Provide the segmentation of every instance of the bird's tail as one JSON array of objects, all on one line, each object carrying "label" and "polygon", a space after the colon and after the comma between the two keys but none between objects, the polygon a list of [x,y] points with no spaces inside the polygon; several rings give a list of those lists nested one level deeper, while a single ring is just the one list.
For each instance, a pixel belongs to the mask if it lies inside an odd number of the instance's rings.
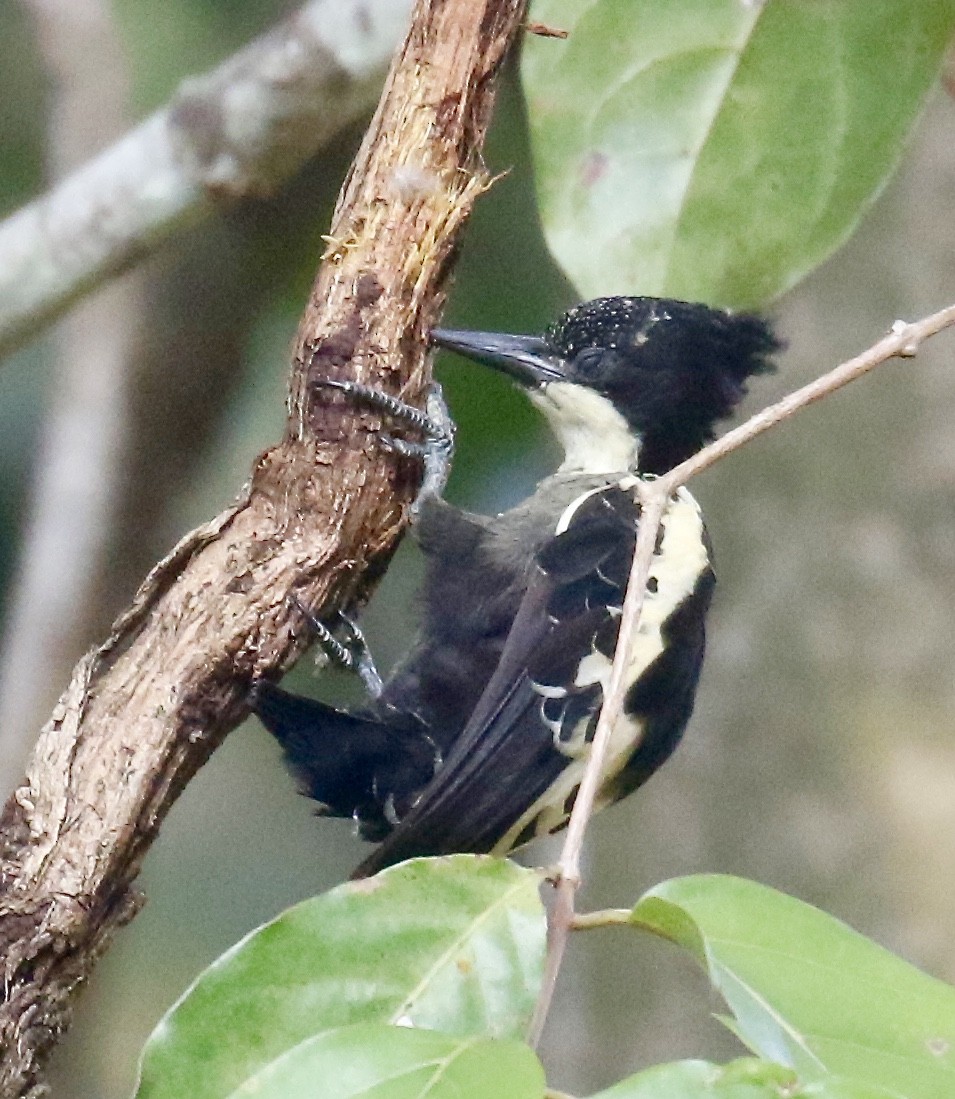
[{"label": "bird's tail", "polygon": [[359,824],[362,837],[369,840],[382,840],[407,811],[424,785],[433,777],[437,761],[434,745],[421,724],[407,715],[393,714],[388,721],[375,714],[351,714],[323,703],[291,694],[263,680],[253,688],[252,709],[283,747],[287,763],[301,782],[304,793],[321,803],[322,814],[355,819]]}]

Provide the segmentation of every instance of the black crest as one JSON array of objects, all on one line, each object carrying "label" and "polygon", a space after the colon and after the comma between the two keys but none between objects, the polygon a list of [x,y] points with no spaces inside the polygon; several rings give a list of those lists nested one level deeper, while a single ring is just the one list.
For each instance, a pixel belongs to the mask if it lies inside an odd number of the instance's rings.
[{"label": "black crest", "polygon": [[730,415],[746,391],[747,378],[772,369],[771,356],[783,347],[764,318],[749,314],[735,314],[696,303],[644,297],[605,297],[583,303],[566,312],[545,334],[545,343],[568,364],[567,380],[585,384],[607,395],[642,438],[640,470],[658,474],[687,458],[713,437],[716,422]]}]

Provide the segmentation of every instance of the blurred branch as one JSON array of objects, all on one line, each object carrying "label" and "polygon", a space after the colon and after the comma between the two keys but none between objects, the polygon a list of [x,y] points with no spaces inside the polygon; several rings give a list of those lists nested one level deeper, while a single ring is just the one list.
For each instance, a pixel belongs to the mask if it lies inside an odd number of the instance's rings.
[{"label": "blurred branch", "polygon": [[166,812],[197,769],[248,711],[248,690],[258,677],[277,675],[303,651],[310,637],[299,606],[323,616],[361,598],[388,561],[403,525],[401,500],[411,498],[415,470],[407,461],[375,446],[370,418],[315,383],[324,376],[350,378],[419,399],[429,379],[425,334],[436,321],[456,240],[478,194],[487,186],[479,157],[493,102],[494,79],[523,14],[522,0],[419,0],[407,39],[395,59],[379,105],[338,203],[325,256],[299,327],[290,384],[289,419],[283,441],[257,459],[247,492],[236,504],[186,537],[152,572],[106,642],[82,660],[41,736],[26,779],[3,811],[0,949],[4,970],[4,998],[0,1006],[0,1095],[26,1095],[39,1087],[41,1060],[68,1023],[70,996],[138,903],[132,883]]},{"label": "blurred branch", "polygon": [[390,55],[407,22],[410,0],[314,0],[208,74],[184,81],[170,103],[45,195],[0,223],[0,354],[14,349],[92,288],[138,261],[172,232],[210,213],[218,199],[269,193],[338,132],[372,108]]},{"label": "blurred branch", "polygon": [[[132,273],[76,309],[58,328],[51,404],[37,461],[30,515],[20,553],[0,659],[0,788],[6,793],[20,775],[35,734],[36,701],[49,701],[50,676],[60,670],[59,683],[83,648],[76,644],[76,628],[84,619],[112,532],[121,474],[130,445],[128,393],[135,336],[143,320],[142,279]],[[38,43],[55,91],[49,141],[52,172],[57,179],[104,146],[126,127],[130,84],[123,47],[104,0],[22,0],[34,19]]]},{"label": "blurred branch", "polygon": [[555,877],[556,897],[549,919],[548,956],[541,992],[529,1030],[529,1041],[536,1046],[543,1031],[570,931],[576,926],[587,926],[574,912],[575,894],[581,883],[580,856],[586,828],[591,817],[612,731],[621,713],[626,689],[626,667],[639,623],[660,523],[672,495],[694,476],[809,405],[829,395],[892,358],[915,356],[922,341],[955,324],[955,304],[910,324],[896,320],[890,333],[871,347],[765,409],[662,476],[652,480],[638,480],[635,486],[641,500],[641,520],[622,614],[611,676],[592,743],[591,753],[573,807]]}]

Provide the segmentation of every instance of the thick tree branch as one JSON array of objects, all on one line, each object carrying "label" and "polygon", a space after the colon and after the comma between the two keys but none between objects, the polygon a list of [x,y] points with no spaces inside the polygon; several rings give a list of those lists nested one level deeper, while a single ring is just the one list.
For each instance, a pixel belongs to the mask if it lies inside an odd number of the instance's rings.
[{"label": "thick tree branch", "polygon": [[39,1079],[40,1060],[67,1022],[69,996],[136,904],[132,886],[142,859],[172,801],[229,730],[246,715],[248,688],[257,676],[275,674],[299,655],[308,638],[296,600],[321,612],[357,598],[385,565],[402,526],[399,497],[409,497],[417,470],[375,444],[372,419],[312,383],[322,375],[357,378],[418,399],[428,378],[424,336],[435,319],[455,237],[485,183],[478,156],[490,113],[494,76],[522,17],[522,0],[421,0],[335,214],[330,246],[300,325],[290,386],[290,418],[284,441],[257,461],[246,496],[206,526],[190,534],[153,571],[108,640],[82,661],[39,741],[28,776],[4,810],[0,926],[5,998],[0,1007],[0,1095],[28,1094]]},{"label": "thick tree branch", "polygon": [[47,193],[0,224],[0,354],[9,352],[65,310],[75,299],[134,263],[172,232],[212,212],[216,198],[268,193],[341,130],[373,108],[388,61],[406,24],[412,0],[314,0],[210,73],[184,81],[170,103]]}]

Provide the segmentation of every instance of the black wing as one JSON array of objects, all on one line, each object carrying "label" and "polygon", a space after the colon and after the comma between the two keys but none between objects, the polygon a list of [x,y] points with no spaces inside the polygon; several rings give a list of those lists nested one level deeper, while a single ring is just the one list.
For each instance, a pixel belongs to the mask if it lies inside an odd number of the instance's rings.
[{"label": "black wing", "polygon": [[[595,654],[610,664],[636,535],[638,508],[630,493],[615,486],[590,495],[575,512],[567,529],[553,538],[537,554],[531,578],[494,673],[460,737],[411,811],[355,873],[360,877],[412,856],[468,851],[482,852],[519,845],[537,834],[537,808],[546,807],[545,819],[561,827],[572,802],[575,785],[559,794],[559,804],[550,805],[549,792],[558,793],[561,775],[593,734],[602,696],[600,683],[574,686],[580,660]],[[534,808],[534,818],[521,821]]]}]

